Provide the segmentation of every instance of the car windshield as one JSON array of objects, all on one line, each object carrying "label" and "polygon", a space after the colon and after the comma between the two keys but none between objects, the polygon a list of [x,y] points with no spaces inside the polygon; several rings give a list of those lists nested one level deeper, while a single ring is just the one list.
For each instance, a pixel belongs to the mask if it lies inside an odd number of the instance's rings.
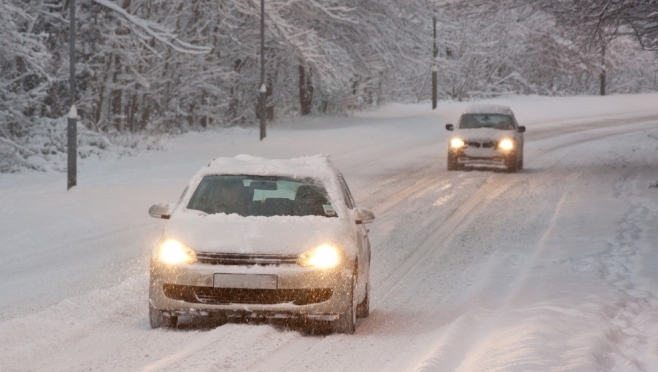
[{"label": "car windshield", "polygon": [[228,214],[237,214],[241,216],[314,216],[337,217],[336,212],[328,200],[328,195],[323,185],[312,179],[299,179],[287,177],[271,176],[218,175],[204,176],[187,205],[188,209],[196,210],[211,214],[223,213]]},{"label": "car windshield", "polygon": [[501,114],[465,114],[461,116],[459,128],[462,129],[490,128],[504,130],[514,130],[514,122],[512,116]]}]

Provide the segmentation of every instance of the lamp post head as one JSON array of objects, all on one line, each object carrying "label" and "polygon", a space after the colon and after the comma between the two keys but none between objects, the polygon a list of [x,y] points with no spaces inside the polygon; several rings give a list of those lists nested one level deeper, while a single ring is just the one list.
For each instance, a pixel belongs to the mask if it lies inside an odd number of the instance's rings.
[{"label": "lamp post head", "polygon": [[78,118],[77,109],[75,105],[72,105],[69,112],[68,117],[70,119],[76,119]]}]

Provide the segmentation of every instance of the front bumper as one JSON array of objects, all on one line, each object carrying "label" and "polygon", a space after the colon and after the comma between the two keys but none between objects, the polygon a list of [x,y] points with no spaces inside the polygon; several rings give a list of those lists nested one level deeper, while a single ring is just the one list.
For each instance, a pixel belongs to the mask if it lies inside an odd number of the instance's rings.
[{"label": "front bumper", "polygon": [[457,160],[457,164],[465,166],[487,166],[491,167],[498,166],[504,167],[509,163],[515,154],[515,150],[506,151],[495,149],[476,149],[468,148],[455,150],[451,148],[449,150],[451,156],[452,156]]},{"label": "front bumper", "polygon": [[[273,318],[288,317],[306,317],[333,321],[351,305],[352,269],[348,264],[328,270],[301,267],[296,264],[267,265],[263,266],[218,265],[197,263],[191,265],[183,264],[168,266],[152,260],[151,265],[149,297],[152,306],[171,315],[209,315],[247,316]],[[215,274],[266,275],[276,275],[276,288],[221,288],[215,286]]]}]

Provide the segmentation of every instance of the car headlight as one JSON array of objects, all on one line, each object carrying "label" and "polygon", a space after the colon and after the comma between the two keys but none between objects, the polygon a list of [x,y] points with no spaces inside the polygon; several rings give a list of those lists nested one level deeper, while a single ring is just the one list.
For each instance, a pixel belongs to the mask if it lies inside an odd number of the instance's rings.
[{"label": "car headlight", "polygon": [[454,149],[458,149],[464,147],[465,143],[462,139],[457,138],[453,138],[450,142],[450,147]]},{"label": "car headlight", "polygon": [[197,258],[195,252],[191,249],[178,241],[172,239],[168,239],[161,244],[158,251],[158,260],[167,264],[178,264],[182,263],[191,264],[196,262]]},{"label": "car headlight", "polygon": [[500,141],[498,145],[498,148],[506,151],[512,150],[514,147],[514,143],[512,140],[508,139],[504,139]]},{"label": "car headlight", "polygon": [[300,255],[297,261],[298,264],[303,267],[330,268],[337,266],[341,260],[341,253],[339,249],[330,245],[322,245],[314,249],[306,252]]}]

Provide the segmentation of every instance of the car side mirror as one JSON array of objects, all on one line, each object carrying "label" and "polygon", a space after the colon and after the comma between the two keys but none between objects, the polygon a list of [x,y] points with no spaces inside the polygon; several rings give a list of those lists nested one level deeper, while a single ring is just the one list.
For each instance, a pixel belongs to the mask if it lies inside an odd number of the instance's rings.
[{"label": "car side mirror", "polygon": [[518,132],[520,133],[524,133],[526,131],[526,127],[524,126],[519,126],[518,128]]},{"label": "car side mirror", "polygon": [[354,216],[357,224],[366,224],[374,222],[375,218],[375,216],[373,212],[368,209],[362,208],[356,208],[354,212]]},{"label": "car side mirror", "polygon": [[151,206],[148,212],[151,217],[165,219],[169,219],[174,208],[176,204],[164,203],[160,203]]},{"label": "car side mirror", "polygon": [[454,130],[454,125],[452,124],[446,124],[445,128],[447,129],[445,130],[452,131]]}]

